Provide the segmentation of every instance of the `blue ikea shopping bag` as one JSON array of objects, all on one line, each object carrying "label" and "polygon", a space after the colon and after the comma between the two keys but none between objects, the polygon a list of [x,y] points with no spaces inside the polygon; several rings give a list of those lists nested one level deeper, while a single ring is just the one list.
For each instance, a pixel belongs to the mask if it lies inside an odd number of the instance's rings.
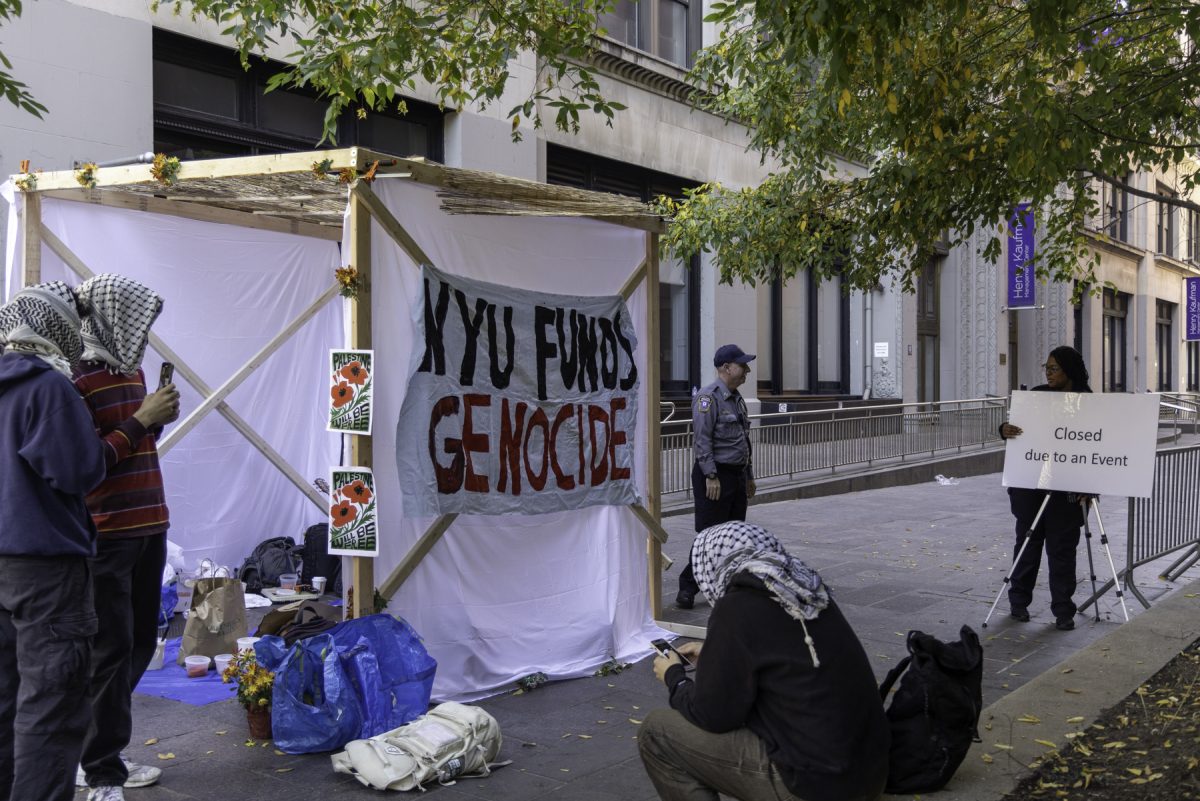
[{"label": "blue ikea shopping bag", "polygon": [[405,621],[385,613],[341,622],[327,633],[343,655],[343,664],[360,700],[362,713],[362,727],[358,736],[363,739],[401,726],[427,713],[437,664],[424,647],[417,632]]},{"label": "blue ikea shopping bag", "polygon": [[361,703],[343,664],[343,655],[327,632],[299,641],[287,648],[280,637],[265,637],[255,644],[256,657],[260,664],[275,672],[271,712],[274,744],[282,751],[294,754],[332,751],[359,737],[363,719]]}]

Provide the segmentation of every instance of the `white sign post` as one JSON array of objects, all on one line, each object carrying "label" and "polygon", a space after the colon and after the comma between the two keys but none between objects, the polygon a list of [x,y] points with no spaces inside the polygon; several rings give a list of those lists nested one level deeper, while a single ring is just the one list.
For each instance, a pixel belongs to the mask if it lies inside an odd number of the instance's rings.
[{"label": "white sign post", "polygon": [[1012,393],[1009,422],[1023,429],[1022,435],[1006,440],[1003,486],[1069,491],[1084,494],[1148,497],[1152,492],[1158,418],[1158,397],[1154,395],[1016,391]]}]

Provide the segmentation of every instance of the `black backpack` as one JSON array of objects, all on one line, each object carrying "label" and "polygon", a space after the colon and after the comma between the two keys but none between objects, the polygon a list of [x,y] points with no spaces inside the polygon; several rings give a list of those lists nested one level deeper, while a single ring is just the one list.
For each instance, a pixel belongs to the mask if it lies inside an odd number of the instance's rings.
[{"label": "black backpack", "polygon": [[245,583],[247,592],[258,593],[266,586],[278,586],[280,575],[287,573],[299,573],[302,562],[296,545],[291,537],[282,536],[269,539],[259,543],[238,571],[238,578]]},{"label": "black backpack", "polygon": [[310,585],[314,576],[322,576],[326,577],[326,591],[338,595],[342,594],[341,568],[342,557],[328,554],[328,524],[320,523],[309,527],[304,533],[303,554],[303,568],[301,578],[303,584]]},{"label": "black backpack", "polygon": [[920,631],[910,631],[906,640],[909,654],[889,672],[880,688],[881,699],[886,703],[888,694],[898,677],[900,685],[885,712],[892,732],[886,792],[892,794],[926,793],[939,790],[947,783],[964,759],[972,742],[979,742],[977,725],[982,708],[982,649],[978,637],[970,627],[963,625],[958,642],[946,643]]}]

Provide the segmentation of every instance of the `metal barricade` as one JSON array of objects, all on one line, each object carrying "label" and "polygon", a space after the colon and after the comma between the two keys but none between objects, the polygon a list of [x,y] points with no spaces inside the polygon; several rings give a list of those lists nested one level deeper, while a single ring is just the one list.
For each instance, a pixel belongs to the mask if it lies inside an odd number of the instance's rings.
[{"label": "metal barricade", "polygon": [[[756,479],[786,477],[791,479],[803,474],[894,460],[904,461],[907,457],[986,447],[1000,441],[998,430],[1005,417],[1008,405],[1007,398],[989,398],[927,403],[845,407],[821,410],[780,412],[752,415],[751,438]],[[694,439],[691,421],[662,434],[662,495],[684,492],[690,497]]]}]

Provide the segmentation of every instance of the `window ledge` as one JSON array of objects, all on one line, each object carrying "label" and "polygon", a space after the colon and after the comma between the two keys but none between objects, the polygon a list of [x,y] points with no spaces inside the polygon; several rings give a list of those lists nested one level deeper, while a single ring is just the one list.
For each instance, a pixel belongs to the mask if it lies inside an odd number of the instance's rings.
[{"label": "window ledge", "polygon": [[687,104],[698,89],[687,81],[687,71],[677,65],[658,57],[607,37],[596,36],[592,38],[594,47],[588,60],[589,64],[605,74],[671,99]]},{"label": "window ledge", "polygon": [[1178,258],[1165,254],[1157,253],[1154,254],[1156,266],[1162,267],[1181,274],[1188,275],[1194,275],[1200,270],[1194,262],[1188,262]]},{"label": "window ledge", "polygon": [[1093,245],[1118,255],[1123,255],[1135,260],[1140,260],[1144,254],[1144,250],[1092,228],[1087,228],[1083,231]]}]

